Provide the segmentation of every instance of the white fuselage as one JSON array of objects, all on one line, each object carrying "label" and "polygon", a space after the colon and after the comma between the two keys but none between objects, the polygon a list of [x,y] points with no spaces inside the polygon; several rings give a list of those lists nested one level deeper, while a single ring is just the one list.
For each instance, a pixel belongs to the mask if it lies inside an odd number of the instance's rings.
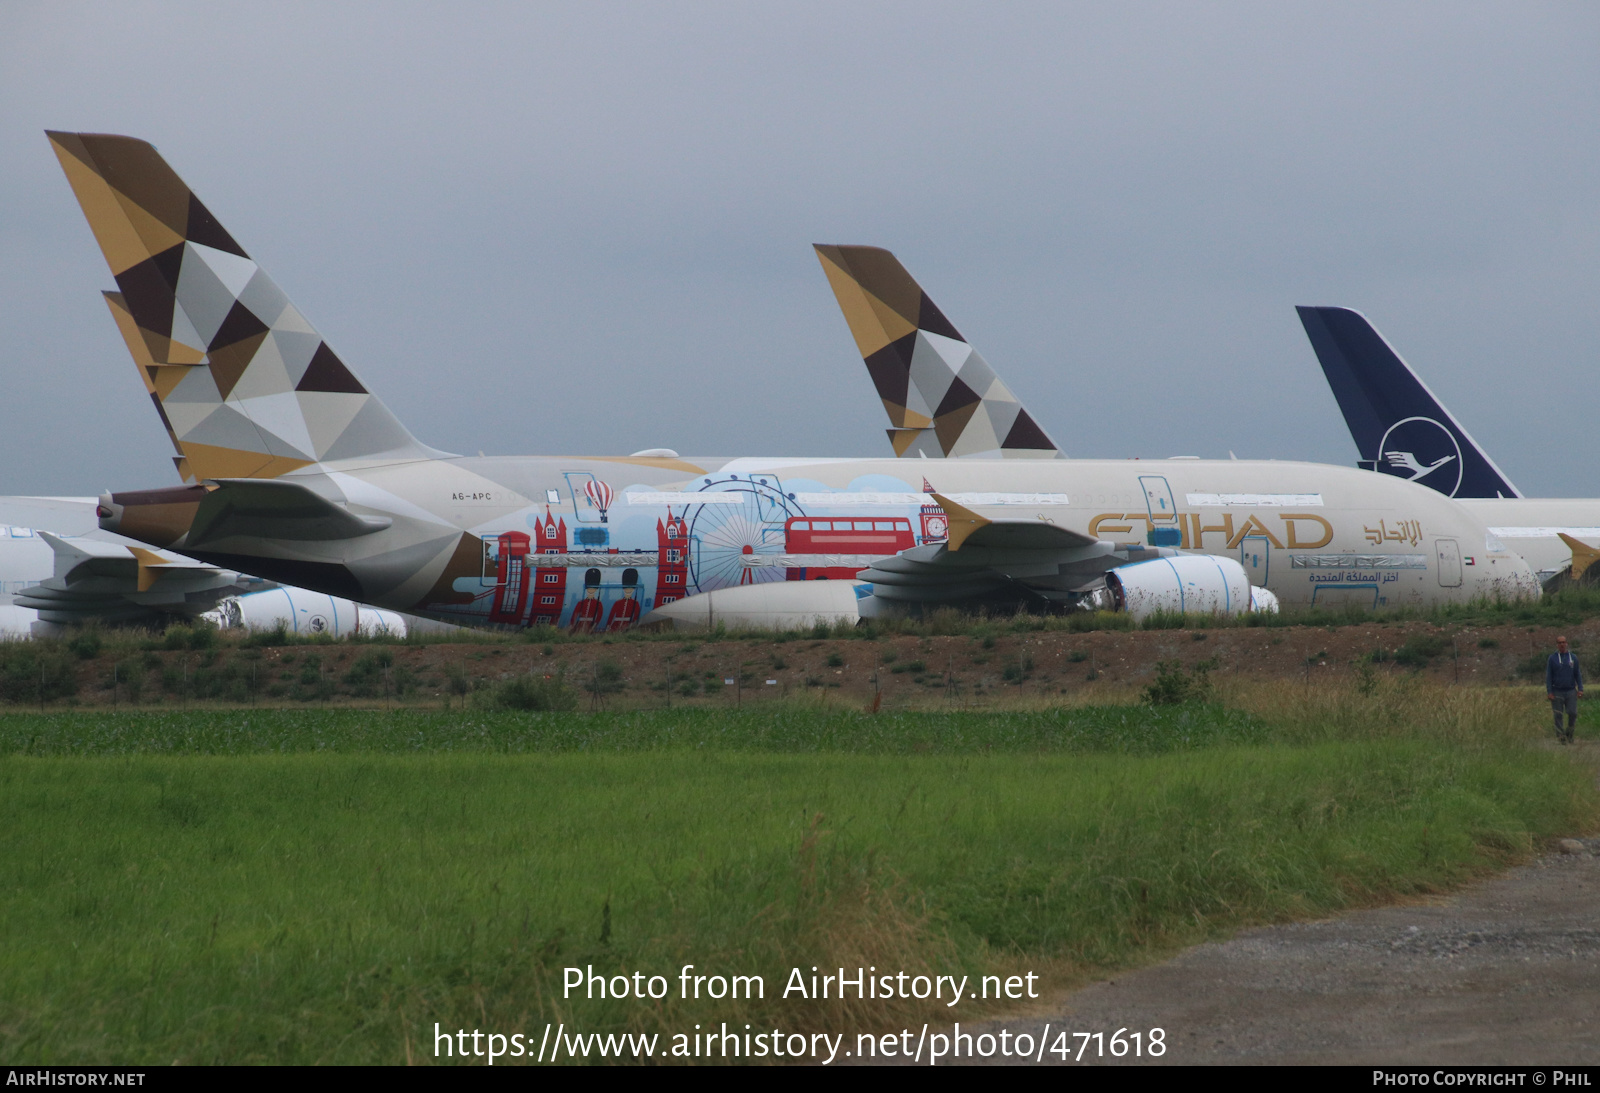
[{"label": "white fuselage", "polygon": [[1398,479],[1330,465],[1273,461],[1129,460],[668,459],[664,458],[459,457],[309,468],[287,476],[359,515],[392,518],[392,526],[356,539],[316,542],[238,537],[194,553],[250,571],[249,556],[270,560],[261,575],[283,575],[285,564],[346,572],[367,602],[458,622],[506,625],[568,625],[578,616],[606,620],[624,599],[644,610],[698,592],[772,580],[807,579],[806,566],[849,565],[943,539],[943,515],[929,495],[934,490],[985,516],[1044,520],[1102,542],[1162,543],[1232,558],[1287,606],[1382,607],[1538,597],[1538,584],[1524,559],[1490,541],[1483,523],[1455,500]]},{"label": "white fuselage", "polygon": [[1572,560],[1571,548],[1558,537],[1564,533],[1591,546],[1600,545],[1600,499],[1474,498],[1457,500],[1459,504],[1480,521],[1509,549],[1522,556],[1536,573],[1550,575],[1565,569]]}]

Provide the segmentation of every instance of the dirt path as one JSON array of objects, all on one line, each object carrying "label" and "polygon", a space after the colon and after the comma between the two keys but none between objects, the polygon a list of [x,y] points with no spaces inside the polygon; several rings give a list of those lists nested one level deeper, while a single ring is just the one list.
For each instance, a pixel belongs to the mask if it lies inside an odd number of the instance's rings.
[{"label": "dirt path", "polygon": [[[1401,677],[1417,672],[1434,681],[1465,685],[1495,685],[1529,678],[1517,668],[1554,650],[1555,626],[1438,627],[1425,622],[1374,622],[1347,626],[1220,629],[1213,631],[1000,632],[987,640],[972,636],[888,637],[878,641],[798,638],[784,642],[733,637],[709,642],[688,634],[682,640],[464,643],[376,647],[354,644],[204,651],[108,649],[95,658],[70,661],[77,684],[72,705],[173,704],[193,700],[240,704],[278,705],[383,702],[393,680],[410,705],[438,707],[450,702],[450,679],[480,688],[523,673],[561,677],[579,687],[602,661],[613,661],[622,674],[622,691],[611,700],[610,709],[753,705],[800,695],[845,708],[865,708],[881,690],[882,709],[977,709],[1054,699],[1126,701],[1150,682],[1157,661],[1214,662],[1217,679],[1324,681],[1354,678],[1358,660],[1380,649],[1379,675]],[[380,654],[393,660],[361,690],[349,684],[349,672],[365,657]],[[1600,618],[1562,629],[1580,654],[1600,642]],[[33,694],[24,687],[13,699],[31,708]],[[1401,648],[1428,653],[1396,661],[1393,654]]]},{"label": "dirt path", "polygon": [[1427,904],[1381,908],[1321,921],[1250,930],[1224,942],[1200,945],[1165,963],[1073,991],[1037,1017],[990,1023],[981,1030],[1037,1033],[1047,1020],[1055,1030],[1099,1031],[1164,1029],[1169,1050],[1159,1063],[1540,1064],[1600,1063],[1600,842],[1600,838],[1565,842],[1567,852],[1555,853]]}]

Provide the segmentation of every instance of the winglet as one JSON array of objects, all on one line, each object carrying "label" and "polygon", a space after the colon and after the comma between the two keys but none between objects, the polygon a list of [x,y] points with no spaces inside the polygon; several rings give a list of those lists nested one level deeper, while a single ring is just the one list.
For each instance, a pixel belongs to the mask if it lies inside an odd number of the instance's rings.
[{"label": "winglet", "polygon": [[148,591],[159,579],[162,574],[151,567],[169,565],[167,559],[145,548],[130,546],[127,548],[137,561],[137,591],[142,592]]},{"label": "winglet", "polygon": [[968,538],[979,529],[992,523],[992,521],[963,506],[959,505],[943,495],[936,492],[931,495],[949,519],[947,546],[951,552],[958,551]]},{"label": "winglet", "polygon": [[1561,531],[1558,537],[1570,547],[1572,556],[1571,575],[1574,580],[1580,579],[1591,565],[1600,560],[1600,549],[1596,549]]}]

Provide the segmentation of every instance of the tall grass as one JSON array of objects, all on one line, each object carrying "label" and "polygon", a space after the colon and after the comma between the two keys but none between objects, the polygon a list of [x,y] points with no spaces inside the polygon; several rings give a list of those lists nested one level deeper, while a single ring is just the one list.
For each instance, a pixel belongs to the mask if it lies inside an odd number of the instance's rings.
[{"label": "tall grass", "polygon": [[[695,1023],[850,1032],[981,1013],[981,1008],[781,999],[789,969],[856,967],[975,975],[1112,969],[1243,924],[1309,915],[1449,886],[1597,822],[1593,772],[1537,741],[1528,694],[1393,684],[1393,689],[1227,685],[1223,705],[873,717],[801,707],[773,712],[594,714],[300,712],[10,716],[0,720],[0,846],[0,1054],[18,1062],[432,1062],[432,1026],[539,1034],[548,1019],[581,1030],[689,1031]],[[765,998],[637,1003],[563,996],[563,968],[675,976],[685,963],[705,974],[761,974]]]},{"label": "tall grass", "polygon": [[603,753],[661,751],[871,754],[967,754],[1106,751],[1143,754],[1267,740],[1270,729],[1260,717],[1212,704],[1146,709],[1132,706],[1049,708],[991,713],[866,713],[826,709],[798,700],[751,709],[674,709],[614,713],[403,710],[309,710],[16,713],[0,719],[0,755],[235,755],[306,752],[421,754],[442,752],[543,753],[578,751]]}]

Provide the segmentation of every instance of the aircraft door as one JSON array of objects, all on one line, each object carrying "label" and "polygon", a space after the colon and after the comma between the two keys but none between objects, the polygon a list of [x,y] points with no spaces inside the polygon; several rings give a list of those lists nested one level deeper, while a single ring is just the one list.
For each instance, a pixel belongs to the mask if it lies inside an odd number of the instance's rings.
[{"label": "aircraft door", "polygon": [[1463,584],[1461,556],[1457,539],[1435,539],[1435,550],[1438,567],[1437,572],[1440,587],[1459,587]]},{"label": "aircraft door", "polygon": [[1170,487],[1164,476],[1139,476],[1139,481],[1142,488],[1151,520],[1156,523],[1170,522],[1176,519],[1177,512]]},{"label": "aircraft door", "polygon": [[1263,536],[1244,536],[1240,545],[1240,561],[1252,586],[1266,587],[1268,583],[1270,540]]}]

